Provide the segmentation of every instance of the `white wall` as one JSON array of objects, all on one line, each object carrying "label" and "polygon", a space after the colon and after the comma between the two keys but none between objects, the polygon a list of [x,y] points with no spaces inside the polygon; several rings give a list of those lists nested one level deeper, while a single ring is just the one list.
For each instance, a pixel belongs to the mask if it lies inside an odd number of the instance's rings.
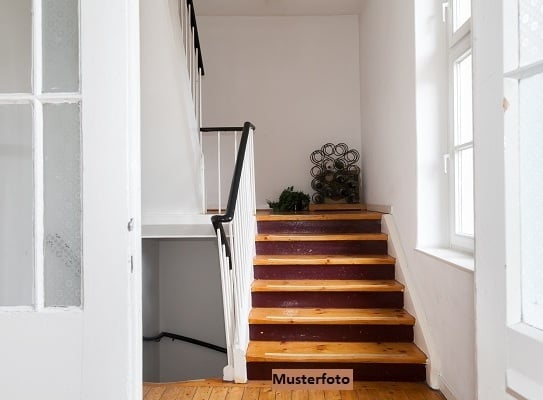
[{"label": "white wall", "polygon": [[[220,276],[216,243],[214,237],[200,239],[144,239],[143,245],[143,336],[152,336],[164,331],[187,336],[225,347],[225,338]],[[164,382],[216,377],[222,377],[222,368],[227,364],[226,355],[206,348],[183,342],[164,339],[159,343],[153,342],[145,342],[143,348],[143,366],[144,382]]]},{"label": "white wall", "polygon": [[[159,240],[153,239],[146,239],[142,241],[142,310],[143,322],[142,326],[143,336],[154,336],[161,332],[160,327],[159,266]],[[160,378],[160,360],[159,345],[154,342],[143,342],[143,380],[146,382],[158,382]]]},{"label": "white wall", "polygon": [[198,21],[206,73],[203,88],[203,126],[241,125],[247,119],[255,124],[255,163],[257,198],[257,206],[267,208],[266,199],[275,200],[284,188],[291,185],[312,195],[309,153],[328,142],[344,142],[354,148],[360,148],[360,106],[358,25],[357,16],[283,17],[222,17],[202,16]]},{"label": "white wall", "polygon": [[177,0],[142,0],[140,4],[141,24],[141,102],[142,124],[142,203],[144,224],[152,223],[151,216],[158,214],[196,214],[202,212],[202,185],[197,127],[194,114],[183,46]]},{"label": "white wall", "polygon": [[[428,82],[417,78],[428,78],[435,60],[421,58],[427,48],[415,48],[415,40],[420,31],[415,32],[415,21],[418,29],[436,29],[430,26],[438,16],[415,19],[414,1],[386,0],[367,0],[362,2],[360,18],[360,32],[361,80],[362,168],[366,202],[370,204],[391,204],[414,283],[408,290],[417,293],[423,307],[420,311],[430,327],[426,333],[436,355],[432,362],[438,370],[442,390],[461,400],[475,399],[476,388],[475,367],[473,274],[423,254],[416,251],[418,230],[422,229],[418,216],[418,196],[423,196],[423,191],[417,193],[419,172],[417,167],[428,166],[417,157],[417,140],[422,136],[444,133],[434,127],[440,124],[439,118],[433,120],[419,121],[420,116],[434,111],[419,106],[419,97],[429,93],[440,93],[443,88],[428,88]],[[416,129],[427,129],[422,133]]]},{"label": "white wall", "polygon": [[[225,347],[225,335],[217,244],[215,238],[203,239],[161,240],[159,247],[160,271],[160,330],[180,334]],[[221,377],[223,367],[227,364],[226,355],[212,350],[179,341],[163,340],[160,344],[160,380],[164,382],[214,377]]]}]

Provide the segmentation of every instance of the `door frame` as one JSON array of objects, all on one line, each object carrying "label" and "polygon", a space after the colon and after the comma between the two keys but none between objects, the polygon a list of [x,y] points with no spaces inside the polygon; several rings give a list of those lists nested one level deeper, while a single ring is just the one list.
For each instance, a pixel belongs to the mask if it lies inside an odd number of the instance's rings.
[{"label": "door frame", "polygon": [[[119,1],[101,0],[85,1],[81,0],[81,23],[82,73],[86,74],[82,90],[85,97],[85,89],[95,92],[92,99],[110,95],[115,99],[108,98],[109,108],[97,103],[91,104],[84,99],[84,107],[88,107],[87,115],[101,115],[100,123],[112,133],[118,132],[120,138],[109,137],[116,142],[118,151],[125,161],[128,176],[121,177],[121,182],[127,186],[128,215],[121,216],[127,239],[122,245],[127,247],[125,269],[117,272],[124,287],[118,287],[119,295],[126,296],[121,302],[126,306],[112,310],[95,300],[96,307],[89,301],[85,302],[84,318],[94,321],[83,332],[84,340],[103,342],[106,347],[111,337],[94,322],[104,316],[110,320],[116,317],[120,329],[118,334],[110,332],[118,341],[124,338],[126,343],[118,351],[123,353],[125,370],[119,371],[103,363],[96,357],[83,351],[83,366],[82,399],[88,400],[116,398],[122,393],[121,399],[138,400],[142,398],[142,278],[141,255],[141,208],[140,101],[140,45],[139,0],[123,0]],[[86,271],[84,281],[85,287],[103,282],[103,276],[92,275],[92,271]],[[96,60],[101,57],[109,57],[108,66],[114,68],[101,75]],[[96,122],[88,119],[87,123],[92,125]]]},{"label": "door frame", "polygon": [[505,208],[505,189],[503,97],[503,19],[502,0],[472,0],[473,77],[474,153],[475,247],[475,283],[477,399],[505,399],[506,333],[506,299]]}]

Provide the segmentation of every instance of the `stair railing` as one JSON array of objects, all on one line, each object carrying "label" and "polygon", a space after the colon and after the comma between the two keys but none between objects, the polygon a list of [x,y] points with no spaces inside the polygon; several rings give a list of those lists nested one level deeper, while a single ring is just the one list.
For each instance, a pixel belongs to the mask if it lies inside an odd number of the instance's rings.
[{"label": "stair railing", "polygon": [[[247,381],[246,359],[245,359],[249,338],[248,318],[251,307],[251,299],[250,286],[253,279],[253,259],[255,254],[256,210],[254,168],[254,153],[253,134],[255,127],[249,122],[245,122],[237,150],[237,155],[225,213],[212,216],[211,220],[217,236],[221,276],[227,355],[228,364],[223,368],[223,380],[242,383]],[[229,238],[226,234],[225,224],[229,229]],[[221,132],[226,129],[220,128]]]},{"label": "stair railing", "polygon": [[179,9],[184,47],[190,84],[195,116],[197,122],[198,128],[201,126],[202,116],[202,76],[204,76],[204,70],[202,54],[195,14],[193,0],[179,0]]}]

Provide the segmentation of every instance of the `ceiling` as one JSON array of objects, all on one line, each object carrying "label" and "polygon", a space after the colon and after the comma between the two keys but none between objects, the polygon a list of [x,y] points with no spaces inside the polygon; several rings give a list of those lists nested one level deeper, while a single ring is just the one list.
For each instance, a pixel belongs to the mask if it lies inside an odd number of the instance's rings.
[{"label": "ceiling", "polygon": [[349,15],[358,14],[360,9],[361,0],[194,0],[196,14],[202,16],[277,16],[300,15],[314,16],[339,15]]}]

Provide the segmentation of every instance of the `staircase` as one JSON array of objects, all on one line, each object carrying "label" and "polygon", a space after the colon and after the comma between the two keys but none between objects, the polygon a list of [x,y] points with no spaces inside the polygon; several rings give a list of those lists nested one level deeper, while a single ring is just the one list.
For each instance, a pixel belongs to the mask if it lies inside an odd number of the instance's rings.
[{"label": "staircase", "polygon": [[387,254],[387,236],[381,232],[381,214],[362,211],[325,211],[300,214],[257,214],[258,233],[256,240],[256,256],[254,260],[254,281],[252,285],[252,309],[249,317],[250,341],[247,353],[247,371],[249,380],[270,380],[274,368],[332,368],[353,369],[354,380],[407,381],[425,381],[426,356],[413,343],[414,318],[403,309],[403,285],[394,280],[395,260]]}]

